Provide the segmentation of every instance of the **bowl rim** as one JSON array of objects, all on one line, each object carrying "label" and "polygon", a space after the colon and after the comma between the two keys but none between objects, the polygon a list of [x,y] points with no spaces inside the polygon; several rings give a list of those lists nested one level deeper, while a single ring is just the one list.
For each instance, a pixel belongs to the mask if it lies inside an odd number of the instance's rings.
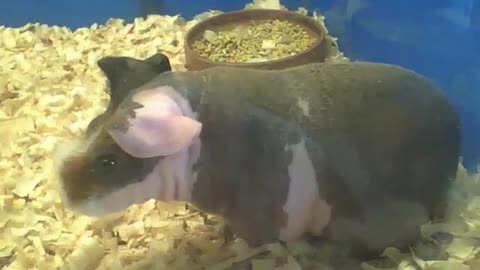
[{"label": "bowl rim", "polygon": [[[311,17],[293,11],[278,9],[246,9],[222,13],[203,20],[197,23],[188,30],[184,38],[184,45],[185,47],[193,57],[197,58],[209,64],[236,67],[251,67],[262,66],[268,64],[273,64],[287,62],[296,58],[309,54],[320,46],[325,42],[327,33],[323,26]],[[192,48],[193,42],[191,42],[194,35],[201,31],[208,30],[207,26],[212,22],[220,21],[224,18],[240,14],[247,14],[250,13],[271,13],[284,14],[285,18],[279,19],[286,21],[301,25],[301,26],[310,30],[316,38],[315,42],[311,44],[308,48],[298,53],[280,58],[265,61],[255,62],[243,62],[239,63],[231,62],[223,62],[213,61],[200,55]],[[308,22],[308,24],[299,24],[300,19]],[[258,19],[250,19],[246,18],[245,21],[255,21]],[[241,18],[240,21],[244,21]]]}]

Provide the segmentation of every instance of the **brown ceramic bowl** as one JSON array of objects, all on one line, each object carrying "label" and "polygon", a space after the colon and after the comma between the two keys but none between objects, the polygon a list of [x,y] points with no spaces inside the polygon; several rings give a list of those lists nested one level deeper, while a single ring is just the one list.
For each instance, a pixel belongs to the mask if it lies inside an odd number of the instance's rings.
[{"label": "brown ceramic bowl", "polygon": [[[226,66],[265,69],[280,69],[315,62],[323,62],[327,54],[325,38],[326,34],[324,29],[318,22],[311,18],[297,13],[283,10],[263,9],[251,9],[220,14],[200,22],[191,28],[187,33],[185,37],[185,46],[186,68],[189,70],[200,70],[215,66]],[[258,20],[267,20],[274,19],[285,20],[303,26],[309,34],[316,38],[316,42],[308,49],[294,55],[269,61],[242,63],[214,62],[196,53],[192,47],[194,41],[201,39],[206,30],[215,31],[229,25],[236,24],[234,25],[248,24],[253,21]]]}]

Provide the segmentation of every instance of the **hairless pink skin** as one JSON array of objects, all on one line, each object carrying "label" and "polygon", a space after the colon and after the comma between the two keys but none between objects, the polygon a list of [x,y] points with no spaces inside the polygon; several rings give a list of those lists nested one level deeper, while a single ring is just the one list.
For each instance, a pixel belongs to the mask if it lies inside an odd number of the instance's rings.
[{"label": "hairless pink skin", "polygon": [[113,138],[124,151],[135,157],[142,158],[171,155],[189,146],[194,138],[200,133],[201,127],[201,123],[193,119],[183,115],[181,110],[174,100],[162,91],[155,89],[149,89],[140,92],[133,96],[133,101],[144,106],[135,110],[135,117],[128,118],[129,128],[125,131],[112,128],[107,130]]}]

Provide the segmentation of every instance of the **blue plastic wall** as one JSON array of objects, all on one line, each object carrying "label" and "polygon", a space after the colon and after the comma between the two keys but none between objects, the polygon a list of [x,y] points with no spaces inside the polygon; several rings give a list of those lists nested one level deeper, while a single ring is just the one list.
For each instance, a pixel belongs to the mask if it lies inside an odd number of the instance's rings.
[{"label": "blue plastic wall", "polygon": [[[470,169],[475,169],[480,161],[480,58],[479,34],[480,30],[480,0],[294,0],[286,0],[281,2],[289,8],[295,8],[301,6],[318,11],[326,16],[326,23],[332,35],[338,37],[341,48],[349,58],[398,64],[414,70],[431,78],[444,90],[460,113],[462,119],[464,164]],[[149,13],[156,13],[173,15],[179,14],[188,19],[208,9],[216,9],[227,11],[243,8],[249,1],[193,0],[87,0],[77,1],[51,0],[18,0],[0,2],[0,25],[17,27],[33,21],[54,25],[62,25],[74,28],[88,26],[94,23],[104,23],[108,18],[119,17],[129,21],[136,17]]]}]

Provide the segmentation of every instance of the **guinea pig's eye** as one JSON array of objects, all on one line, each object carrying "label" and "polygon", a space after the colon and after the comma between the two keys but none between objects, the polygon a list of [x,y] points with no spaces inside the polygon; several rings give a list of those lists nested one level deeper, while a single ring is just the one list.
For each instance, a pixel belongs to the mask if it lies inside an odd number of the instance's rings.
[{"label": "guinea pig's eye", "polygon": [[116,167],[117,164],[116,157],[114,154],[105,154],[97,157],[94,162],[94,167],[96,171],[108,171]]}]

